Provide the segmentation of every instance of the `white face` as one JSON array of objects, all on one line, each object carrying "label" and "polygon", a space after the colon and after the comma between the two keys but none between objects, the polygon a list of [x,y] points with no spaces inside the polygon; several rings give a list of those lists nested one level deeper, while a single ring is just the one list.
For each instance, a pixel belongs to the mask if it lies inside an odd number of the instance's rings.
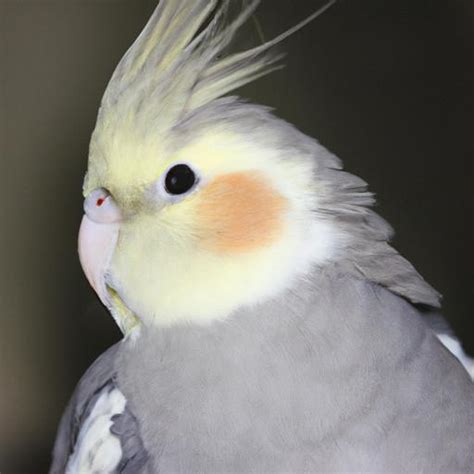
[{"label": "white face", "polygon": [[[317,208],[317,197],[314,189],[312,164],[302,159],[285,159],[279,150],[267,149],[236,134],[216,130],[206,134],[162,160],[151,180],[138,179],[143,185],[139,188],[126,166],[105,170],[116,180],[100,180],[89,176],[84,219],[81,229],[79,245],[82,264],[91,284],[123,328],[136,324],[134,313],[143,324],[169,325],[181,321],[202,323],[226,317],[240,306],[262,302],[288,287],[297,275],[307,272],[312,265],[330,259],[333,249],[334,232],[329,223],[316,221],[313,210]],[[117,183],[126,183],[135,193],[132,200],[123,187]],[[150,162],[157,163],[156,152],[150,147]]]}]

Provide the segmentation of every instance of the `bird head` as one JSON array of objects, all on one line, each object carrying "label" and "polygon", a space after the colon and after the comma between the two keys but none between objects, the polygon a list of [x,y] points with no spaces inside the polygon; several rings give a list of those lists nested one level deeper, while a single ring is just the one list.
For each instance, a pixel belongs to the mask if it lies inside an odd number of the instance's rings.
[{"label": "bird head", "polygon": [[[239,27],[252,13],[258,2],[251,2],[230,22],[227,17],[228,2],[201,0],[162,0],[142,33],[118,65],[104,95],[92,139],[87,173],[84,184],[85,212],[80,232],[79,247],[81,262],[91,284],[125,334],[137,326],[200,323],[225,318],[240,307],[253,305],[272,298],[316,265],[328,261],[336,251],[338,235],[332,222],[319,212],[329,191],[318,175],[336,161],[316,143],[262,107],[245,103],[234,97],[223,97],[230,91],[274,69],[279,56],[272,53],[273,47],[282,37],[247,51],[228,56],[221,55]],[[315,149],[320,150],[325,159],[315,160]]]}]

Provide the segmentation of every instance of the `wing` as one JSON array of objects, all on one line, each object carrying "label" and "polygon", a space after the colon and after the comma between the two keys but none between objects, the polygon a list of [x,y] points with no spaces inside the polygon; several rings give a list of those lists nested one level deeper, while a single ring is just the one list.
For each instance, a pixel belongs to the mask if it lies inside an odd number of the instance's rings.
[{"label": "wing", "polygon": [[90,367],[80,381],[64,413],[59,426],[53,453],[53,459],[50,474],[70,474],[90,472],[113,473],[137,473],[146,465],[148,457],[140,437],[138,423],[129,409],[125,398],[116,383],[114,363],[120,346],[120,342],[109,349]]},{"label": "wing", "polygon": [[424,319],[442,343],[462,364],[468,372],[474,381],[474,359],[468,356],[464,351],[461,343],[454,333],[446,319],[438,313],[429,313],[425,315]]},{"label": "wing", "polygon": [[368,279],[403,297],[417,308],[427,324],[435,333],[443,344],[464,366],[473,379],[474,377],[474,361],[465,353],[459,340],[454,333],[446,319],[439,312],[441,295],[426,282],[411,264],[386,242],[380,242],[373,245],[370,252],[360,252],[357,259],[356,268]]}]

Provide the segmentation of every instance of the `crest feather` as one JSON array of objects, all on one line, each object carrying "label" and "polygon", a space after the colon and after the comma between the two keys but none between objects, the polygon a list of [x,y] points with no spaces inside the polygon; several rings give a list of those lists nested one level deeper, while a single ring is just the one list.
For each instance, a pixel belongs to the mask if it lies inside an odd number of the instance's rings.
[{"label": "crest feather", "polygon": [[305,20],[276,38],[250,50],[220,58],[223,51],[231,42],[239,28],[252,16],[261,0],[242,0],[240,12],[232,18],[230,11],[231,0],[161,0],[143,31],[119,63],[109,83],[102,102],[100,119],[117,106],[136,119],[152,120],[154,128],[158,125],[173,126],[186,114],[282,66],[277,63],[283,55],[274,52],[274,46],[318,16],[337,1],[331,0]]}]

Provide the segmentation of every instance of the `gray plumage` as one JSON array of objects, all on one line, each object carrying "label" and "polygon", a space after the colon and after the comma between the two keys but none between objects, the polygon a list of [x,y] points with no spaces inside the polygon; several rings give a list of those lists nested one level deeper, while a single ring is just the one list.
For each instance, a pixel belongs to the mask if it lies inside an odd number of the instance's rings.
[{"label": "gray plumage", "polygon": [[[142,472],[356,472],[471,472],[474,465],[474,389],[467,372],[441,344],[412,305],[377,284],[348,276],[345,267],[333,265],[300,282],[279,298],[251,310],[237,312],[229,320],[206,327],[186,326],[145,331],[138,344],[125,341],[116,346],[112,355],[117,384],[127,399],[127,406],[138,420],[140,431],[135,435],[144,441],[142,457],[151,456]],[[73,399],[75,413],[87,403],[83,399],[93,393],[97,374],[109,373],[111,360],[108,354],[86,375]],[[62,451],[71,416],[66,413],[56,447],[56,457]],[[63,472],[55,466],[52,472]]]},{"label": "gray plumage", "polygon": [[127,405],[123,414],[116,415],[112,418],[113,424],[110,430],[113,435],[117,436],[120,440],[122,452],[122,458],[116,472],[123,474],[133,474],[139,472],[146,467],[149,460],[149,456],[147,451],[144,447],[140,432],[139,424],[136,418]]},{"label": "gray plumage", "polygon": [[[166,130],[167,150],[178,149],[212,126],[230,130],[278,153],[279,159],[311,162],[318,201],[313,218],[330,223],[342,240],[335,255],[311,269],[274,298],[258,305],[241,307],[224,320],[205,324],[176,323],[168,328],[143,324],[138,339],[126,338],[101,357],[83,377],[61,421],[53,457],[52,474],[64,473],[81,429],[103,390],[118,389],[126,399],[125,410],[113,418],[110,434],[120,440],[121,459],[116,472],[173,473],[433,472],[474,472],[474,386],[466,370],[441,343],[422,315],[421,307],[437,315],[441,297],[389,243],[393,229],[371,209],[374,200],[364,181],[342,170],[341,161],[315,141],[273,115],[267,108],[220,96],[274,67],[274,57],[266,54],[274,42],[230,58],[215,59],[258,2],[253,2],[229,28],[220,27],[221,9],[201,34],[194,35],[217,3],[200,1],[164,0],[139,39],[120,63],[105,95],[91,151],[93,156],[120,133],[124,110],[135,109],[136,124],[147,123],[143,130]],[[183,21],[177,34],[167,28],[174,14]],[[161,32],[161,46],[152,47]],[[150,73],[155,69],[162,74],[155,77]]]},{"label": "gray plumage", "polygon": [[335,266],[314,275],[277,299],[251,311],[241,311],[229,320],[206,327],[183,327],[149,331],[140,347],[124,347],[120,355],[118,380],[141,424],[141,431],[146,448],[154,451],[153,472],[471,472],[474,465],[474,439],[471,434],[474,418],[474,390],[467,373],[427,327],[411,305],[378,285],[348,277],[345,271]]},{"label": "gray plumage", "polygon": [[[254,140],[270,141],[275,146],[298,150],[298,156],[311,155],[317,162],[316,177],[321,189],[323,215],[352,239],[333,263],[320,267],[274,301],[236,313],[227,320],[204,327],[145,328],[136,344],[125,340],[98,362],[100,369],[87,374],[72,402],[76,413],[84,409],[100,380],[116,373],[115,382],[127,400],[127,408],[138,421],[137,430],[127,436],[142,450],[134,455],[144,464],[141,472],[355,472],[471,472],[474,467],[474,386],[463,366],[441,344],[414,304],[439,307],[439,294],[426,283],[410,263],[398,254],[387,242],[393,232],[386,222],[367,207],[373,202],[363,181],[341,170],[340,161],[314,141],[282,121],[271,116],[267,109],[226,99],[216,103],[211,113],[182,124],[183,137],[192,129],[196,133],[217,115],[225,118],[225,124],[253,134]],[[66,428],[64,420],[57,439],[55,466],[60,466],[65,452],[63,438],[78,427]]]}]

